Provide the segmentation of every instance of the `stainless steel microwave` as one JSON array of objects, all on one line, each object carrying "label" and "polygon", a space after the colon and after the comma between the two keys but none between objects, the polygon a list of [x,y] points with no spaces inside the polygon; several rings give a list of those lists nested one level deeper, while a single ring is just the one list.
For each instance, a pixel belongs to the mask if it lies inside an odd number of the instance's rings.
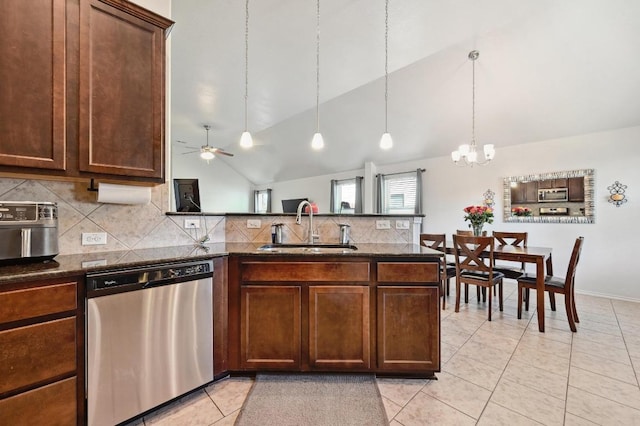
[{"label": "stainless steel microwave", "polygon": [[538,202],[564,202],[568,201],[568,188],[550,188],[548,189],[538,189]]}]

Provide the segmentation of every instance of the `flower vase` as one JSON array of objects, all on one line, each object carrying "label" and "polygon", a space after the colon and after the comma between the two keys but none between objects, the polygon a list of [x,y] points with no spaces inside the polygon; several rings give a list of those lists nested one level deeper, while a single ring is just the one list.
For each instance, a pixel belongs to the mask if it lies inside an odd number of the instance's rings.
[{"label": "flower vase", "polygon": [[472,224],[473,234],[474,236],[479,237],[477,236],[482,236],[482,232],[483,224]]}]

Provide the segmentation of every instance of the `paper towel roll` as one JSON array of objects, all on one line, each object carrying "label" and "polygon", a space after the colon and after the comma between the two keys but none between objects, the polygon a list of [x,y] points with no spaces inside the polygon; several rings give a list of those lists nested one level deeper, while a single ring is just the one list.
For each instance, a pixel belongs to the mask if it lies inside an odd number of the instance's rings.
[{"label": "paper towel roll", "polygon": [[149,204],[151,200],[151,187],[123,185],[103,183],[99,183],[98,192],[98,197],[97,201],[101,203],[124,204]]}]

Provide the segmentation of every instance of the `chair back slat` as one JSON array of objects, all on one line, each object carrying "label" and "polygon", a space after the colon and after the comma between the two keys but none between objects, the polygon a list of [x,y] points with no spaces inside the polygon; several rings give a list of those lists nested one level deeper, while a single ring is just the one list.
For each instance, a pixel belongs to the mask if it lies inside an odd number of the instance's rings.
[{"label": "chair back slat", "polygon": [[456,265],[459,269],[463,270],[488,273],[492,276],[493,267],[494,237],[480,237],[453,235],[456,260]]},{"label": "chair back slat", "polygon": [[507,232],[493,231],[492,235],[496,240],[497,245],[507,245],[527,247],[528,232]]},{"label": "chair back slat", "polygon": [[420,244],[423,246],[440,251],[446,252],[446,234],[428,234],[424,233],[420,235]]}]

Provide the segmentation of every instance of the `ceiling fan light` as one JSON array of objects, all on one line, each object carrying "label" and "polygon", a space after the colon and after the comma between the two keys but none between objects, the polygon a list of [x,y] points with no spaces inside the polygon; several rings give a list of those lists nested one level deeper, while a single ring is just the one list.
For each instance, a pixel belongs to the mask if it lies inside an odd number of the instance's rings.
[{"label": "ceiling fan light", "polygon": [[393,141],[391,135],[387,132],[385,132],[382,136],[380,142],[380,148],[384,150],[386,150],[391,149],[393,145]]},{"label": "ceiling fan light", "polygon": [[246,131],[244,131],[241,136],[240,141],[240,146],[243,148],[247,149],[253,147],[253,141],[250,132]]},{"label": "ceiling fan light", "polygon": [[311,144],[311,147],[315,150],[319,150],[323,149],[324,145],[324,141],[322,136],[320,132],[316,132],[313,137]]},{"label": "ceiling fan light", "polygon": [[215,156],[212,151],[207,150],[203,150],[200,154],[200,157],[203,159],[208,161],[214,159],[215,157]]}]

